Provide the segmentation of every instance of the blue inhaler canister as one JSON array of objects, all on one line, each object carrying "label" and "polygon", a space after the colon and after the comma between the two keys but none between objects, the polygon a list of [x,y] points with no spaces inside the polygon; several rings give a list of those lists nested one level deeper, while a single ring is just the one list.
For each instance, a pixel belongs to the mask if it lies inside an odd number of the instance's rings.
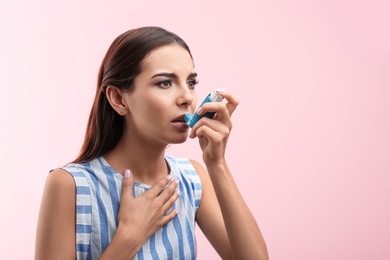
[{"label": "blue inhaler canister", "polygon": [[[195,114],[194,115],[190,114],[185,114],[184,117],[185,122],[192,128],[202,117],[206,117],[211,118],[215,115],[215,112],[208,112],[202,115],[200,115],[195,112]],[[208,94],[204,100],[196,111],[198,111],[201,106],[205,103],[212,102],[221,102],[223,99],[223,97],[218,94],[217,91],[213,91],[212,93]]]}]

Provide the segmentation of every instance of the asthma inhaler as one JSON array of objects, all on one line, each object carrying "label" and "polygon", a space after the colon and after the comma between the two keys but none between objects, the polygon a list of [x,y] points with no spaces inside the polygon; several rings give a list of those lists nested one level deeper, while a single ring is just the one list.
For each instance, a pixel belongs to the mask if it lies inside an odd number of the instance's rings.
[{"label": "asthma inhaler", "polygon": [[[184,117],[184,121],[192,128],[202,117],[206,117],[211,118],[215,115],[215,112],[208,112],[202,115],[200,115],[195,112],[195,114],[194,115],[190,114],[185,114]],[[218,94],[217,91],[213,91],[212,93],[208,94],[197,110],[198,111],[201,106],[205,103],[212,102],[221,102],[223,99],[223,97]]]}]

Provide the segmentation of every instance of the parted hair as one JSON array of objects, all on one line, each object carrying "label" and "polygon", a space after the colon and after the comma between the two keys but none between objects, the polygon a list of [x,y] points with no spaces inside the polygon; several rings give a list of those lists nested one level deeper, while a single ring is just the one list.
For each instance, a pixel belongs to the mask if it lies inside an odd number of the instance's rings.
[{"label": "parted hair", "polygon": [[162,28],[150,26],[129,30],[118,36],[111,44],[102,62],[98,75],[96,94],[89,117],[84,141],[80,153],[73,163],[81,163],[89,161],[110,151],[116,146],[122,135],[124,127],[124,118],[115,111],[111,106],[106,96],[106,91],[107,86],[113,86],[121,90],[127,91],[131,91],[133,86],[134,80],[141,72],[143,60],[150,52],[157,48],[172,44],[178,44],[187,50],[191,56],[190,48],[179,36]]}]

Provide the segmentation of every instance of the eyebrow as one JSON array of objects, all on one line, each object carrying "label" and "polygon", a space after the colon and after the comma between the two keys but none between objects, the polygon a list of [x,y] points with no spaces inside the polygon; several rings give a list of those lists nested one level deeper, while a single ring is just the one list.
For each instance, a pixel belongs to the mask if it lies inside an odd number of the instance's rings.
[{"label": "eyebrow", "polygon": [[[173,78],[177,79],[179,77],[174,73],[158,73],[154,75],[150,78],[154,78],[157,77],[162,76],[170,78]],[[198,76],[197,73],[190,73],[188,77],[189,78],[197,77]]]}]

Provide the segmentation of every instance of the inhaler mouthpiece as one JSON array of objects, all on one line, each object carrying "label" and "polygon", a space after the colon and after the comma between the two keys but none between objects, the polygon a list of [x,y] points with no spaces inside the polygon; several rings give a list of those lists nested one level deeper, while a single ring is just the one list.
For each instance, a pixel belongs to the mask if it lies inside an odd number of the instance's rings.
[{"label": "inhaler mouthpiece", "polygon": [[[214,116],[215,112],[207,112],[206,114],[200,115],[196,113],[194,115],[190,114],[185,114],[183,120],[192,128],[202,117],[206,117],[211,118]],[[223,97],[218,94],[217,91],[213,91],[213,92],[206,96],[206,97],[202,103],[197,110],[198,111],[201,106],[205,103],[212,102],[221,102],[223,99]]]}]

